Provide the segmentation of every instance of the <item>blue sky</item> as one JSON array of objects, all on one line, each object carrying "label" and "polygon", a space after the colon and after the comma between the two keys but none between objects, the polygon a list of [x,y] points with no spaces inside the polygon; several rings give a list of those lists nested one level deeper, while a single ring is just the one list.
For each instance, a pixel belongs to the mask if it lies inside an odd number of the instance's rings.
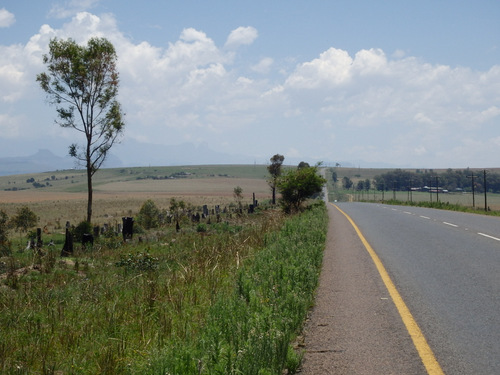
[{"label": "blue sky", "polygon": [[0,157],[30,155],[43,147],[62,157],[78,135],[54,125],[55,109],[46,104],[44,94],[36,85],[35,76],[45,69],[41,60],[51,37],[72,38],[81,43],[96,35],[108,38],[117,48],[121,81],[120,100],[127,115],[123,142],[112,152],[126,164],[171,164],[175,157],[157,150],[186,143],[226,154],[227,162],[266,163],[275,152],[285,155],[285,161],[338,162],[364,166],[392,165],[401,167],[430,168],[500,167],[500,3],[495,0],[463,1],[236,1],[167,1],[125,2],[117,0],[56,1],[35,1],[3,0],[0,7]]}]

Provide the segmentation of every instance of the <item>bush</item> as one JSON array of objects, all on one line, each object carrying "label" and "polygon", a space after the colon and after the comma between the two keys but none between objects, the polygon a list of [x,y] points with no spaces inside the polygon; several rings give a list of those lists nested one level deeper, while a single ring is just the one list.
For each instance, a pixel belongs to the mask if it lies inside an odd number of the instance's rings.
[{"label": "bush", "polygon": [[207,225],[204,223],[200,223],[198,224],[196,229],[198,233],[203,233],[207,232]]},{"label": "bush", "polygon": [[122,255],[120,260],[115,265],[119,267],[123,267],[129,270],[137,270],[146,271],[155,270],[158,268],[159,258],[153,257],[147,253],[141,253],[133,254],[129,253],[128,255],[124,256]]},{"label": "bush", "polygon": [[83,235],[86,234],[92,234],[93,230],[92,226],[89,222],[85,221],[81,221],[74,229],[73,232],[74,239],[78,242],[82,242]]},{"label": "bush", "polygon": [[2,210],[0,210],[0,245],[4,244],[8,242],[8,232],[10,228],[8,219],[8,215]]},{"label": "bush", "polygon": [[326,182],[326,180],[317,174],[319,165],[313,167],[307,166],[303,166],[294,170],[289,170],[282,176],[278,179],[277,188],[282,195],[281,202],[285,212],[295,212],[299,211],[303,202],[317,194],[321,193],[323,186]]},{"label": "bush", "polygon": [[28,229],[32,228],[38,223],[38,219],[37,215],[26,206],[23,206],[17,210],[17,214],[12,219],[12,225],[19,231],[23,232],[23,233],[28,231]]},{"label": "bush", "polygon": [[150,229],[157,228],[159,224],[159,219],[160,211],[156,205],[152,200],[148,199],[142,206],[139,212],[137,220],[139,224],[146,230]]}]

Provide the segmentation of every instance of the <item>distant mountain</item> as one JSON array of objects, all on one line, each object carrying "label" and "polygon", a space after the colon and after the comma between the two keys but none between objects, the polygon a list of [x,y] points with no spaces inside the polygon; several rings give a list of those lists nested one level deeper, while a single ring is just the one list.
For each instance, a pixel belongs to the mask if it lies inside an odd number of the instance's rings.
[{"label": "distant mountain", "polygon": [[[237,155],[214,151],[205,143],[198,145],[191,143],[186,143],[175,145],[162,145],[138,142],[133,140],[128,140],[120,144],[114,145],[113,154],[109,154],[103,168],[111,168],[145,166],[205,165],[212,164],[244,164],[265,163],[270,159],[258,160],[251,156],[239,154]],[[68,156],[64,157],[57,156],[47,149],[40,149],[35,155],[20,157],[0,157],[0,176],[7,175],[36,173],[75,168],[75,160]],[[344,161],[336,162],[324,160],[323,166],[334,166],[338,164],[345,167],[381,168],[382,164],[363,161],[356,161],[352,162]],[[300,161],[305,161],[313,165],[320,160],[304,160],[296,158],[289,158],[285,156],[286,165],[298,165]],[[393,164],[382,167],[395,167]]]},{"label": "distant mountain", "polygon": [[74,161],[68,157],[65,158],[56,156],[50,151],[45,149],[41,149],[34,155],[22,157],[4,157],[0,158],[0,175],[26,174],[31,173],[35,173],[65,169],[69,169],[74,167]]}]

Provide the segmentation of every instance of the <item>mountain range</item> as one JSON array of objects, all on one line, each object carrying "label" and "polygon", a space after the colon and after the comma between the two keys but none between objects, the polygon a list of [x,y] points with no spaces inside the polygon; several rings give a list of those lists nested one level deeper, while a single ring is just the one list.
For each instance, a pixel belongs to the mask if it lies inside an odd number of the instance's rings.
[{"label": "mountain range", "polygon": [[[191,143],[185,143],[177,145],[161,145],[145,143],[134,141],[127,141],[126,144],[118,144],[109,155],[103,167],[110,168],[146,166],[202,165],[219,164],[267,164],[271,156],[257,160],[251,156],[235,155],[214,151],[205,143],[198,145]],[[0,176],[20,174],[27,174],[69,169],[77,167],[75,160],[68,156],[62,157],[55,155],[51,150],[41,149],[33,155],[25,156],[0,157]],[[362,166],[366,168],[386,168],[395,166],[383,165],[362,161],[349,162],[345,161],[337,162],[344,167]],[[285,165],[298,165],[302,160],[314,165],[318,160],[311,161],[289,158],[285,154]],[[336,166],[336,162],[323,160],[325,166]]]},{"label": "mountain range", "polygon": [[[251,157],[229,155],[211,150],[206,144],[196,145],[189,143],[168,146],[151,144],[145,144],[127,141],[126,148],[119,144],[108,157],[103,167],[108,168],[147,166],[226,164],[253,164]],[[33,155],[25,156],[0,157],[0,176],[22,174],[36,173],[77,168],[76,160],[68,156],[61,157],[46,149],[41,149]]]}]

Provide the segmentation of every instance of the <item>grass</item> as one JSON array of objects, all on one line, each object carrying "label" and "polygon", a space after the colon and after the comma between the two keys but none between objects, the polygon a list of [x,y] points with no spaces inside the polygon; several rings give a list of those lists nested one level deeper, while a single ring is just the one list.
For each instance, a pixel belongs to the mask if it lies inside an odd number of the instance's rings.
[{"label": "grass", "polygon": [[[262,202],[270,198],[270,189],[266,180],[268,174],[265,166],[252,165],[220,166],[157,167],[106,169],[99,170],[94,179],[93,223],[100,225],[104,224],[117,225],[123,216],[131,216],[138,211],[146,199],[153,199],[161,209],[168,209],[170,198],[182,199],[192,206],[196,207],[204,204],[224,207],[234,202],[233,195],[233,188],[240,185],[243,189],[244,203],[251,203],[254,193],[258,201]],[[46,227],[51,233],[59,233],[68,220],[75,225],[86,218],[86,180],[84,171],[74,170],[25,175],[0,176],[0,209],[5,211],[9,217],[14,216],[19,205],[26,204],[39,216],[39,227]],[[50,185],[43,188],[33,188],[32,179],[37,182]],[[164,179],[165,176],[178,176],[173,179]]]},{"label": "grass", "polygon": [[[371,180],[376,176],[395,170],[389,169],[351,168],[338,167],[336,168],[327,168],[325,171],[328,183],[329,201],[364,201],[381,202],[399,204],[409,204],[444,209],[450,209],[478,213],[485,213],[485,205],[484,194],[480,193],[476,193],[474,199],[471,193],[443,193],[439,194],[439,202],[437,202],[438,196],[434,193],[431,195],[425,192],[414,192],[410,195],[407,191],[386,191],[384,192],[371,190],[362,192],[351,190],[346,190],[341,188],[342,178],[347,177],[351,179],[356,187],[357,181],[363,181],[367,179]],[[486,206],[489,210],[488,214],[493,215],[497,215],[500,210],[500,194],[488,193],[486,198],[487,202]],[[334,170],[337,174],[338,182],[334,185],[330,175]],[[433,172],[440,173],[446,172],[446,169],[434,169]],[[500,173],[500,168],[489,169],[490,172]],[[405,169],[409,171],[415,172],[415,169]]]},{"label": "grass", "polygon": [[28,251],[0,259],[4,272],[0,280],[0,372],[8,374],[145,374],[170,373],[174,374],[259,373],[280,374],[285,367],[292,373],[300,361],[300,355],[291,350],[290,342],[300,329],[316,286],[326,229],[326,211],[322,205],[293,218],[285,218],[280,212],[271,209],[259,211],[255,215],[226,217],[221,223],[207,224],[202,232],[195,225],[185,225],[179,234],[172,225],[143,234],[143,242],[122,243],[119,237],[101,237],[92,248],[82,249],[78,246],[72,258],[59,258],[60,246],[42,249],[41,253]]},{"label": "grass", "polygon": [[476,195],[475,200],[475,208],[473,204],[472,194],[456,193],[439,194],[439,201],[437,201],[436,193],[432,194],[432,202],[430,199],[430,194],[422,192],[413,192],[410,197],[408,192],[396,191],[387,191],[383,193],[379,191],[360,192],[349,190],[329,190],[329,197],[330,201],[353,201],[376,202],[382,202],[386,204],[416,206],[457,211],[496,216],[500,216],[500,194],[487,193],[487,202],[488,212],[484,208],[484,194]]},{"label": "grass", "polygon": [[[207,165],[205,166],[183,166],[161,167],[141,167],[100,169],[95,175],[93,181],[97,191],[100,187],[111,183],[139,181],[161,181],[168,177],[186,180],[195,179],[232,178],[236,179],[240,178],[261,180],[265,181],[268,177],[267,167],[263,165]],[[80,193],[86,192],[86,175],[84,170],[64,170],[50,172],[21,175],[0,176],[0,191],[11,190],[28,190],[36,192],[65,192]],[[32,184],[31,179],[46,186],[36,189]]]}]

